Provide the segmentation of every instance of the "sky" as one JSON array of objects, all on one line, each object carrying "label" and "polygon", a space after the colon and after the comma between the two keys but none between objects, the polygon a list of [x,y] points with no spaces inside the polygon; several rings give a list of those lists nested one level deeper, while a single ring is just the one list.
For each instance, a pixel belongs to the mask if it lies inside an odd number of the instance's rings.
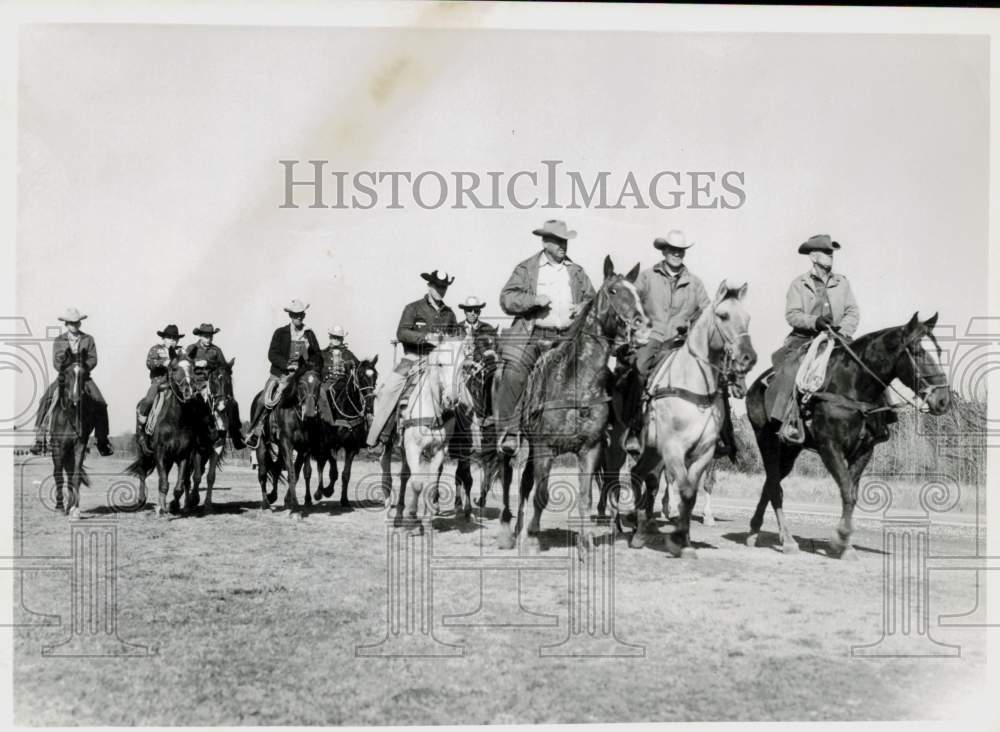
[{"label": "sky", "polygon": [[[341,324],[358,356],[379,354],[383,372],[394,357],[391,346],[401,309],[426,291],[420,272],[444,269],[456,277],[446,300],[454,307],[471,294],[487,302],[484,317],[499,318],[498,294],[516,264],[540,249],[532,230],[548,218],[562,218],[578,233],[568,251],[598,285],[605,254],[623,271],[659,260],[651,240],[679,227],[694,243],[686,262],[713,293],[721,281],[748,282],[752,338],[763,369],[785,336],[784,295],[790,281],[809,266],[796,247],[812,234],[829,233],[842,244],[834,268],[848,276],[861,308],[860,333],[903,323],[916,311],[963,330],[970,317],[986,314],[989,118],[987,38],[971,36],[734,34],[148,26],[36,25],[21,32],[19,55],[17,304],[36,335],[71,304],[90,314],[83,327],[97,339],[100,363],[93,375],[110,403],[112,433],[131,431],[135,404],[149,385],[144,356],[165,324],[176,322],[184,333],[206,320],[222,329],[215,341],[235,363],[235,389],[244,413],[268,374],[266,352],[273,329],[288,322],[282,309],[292,297],[310,303],[307,321],[325,345],[327,326]],[[349,171],[541,171],[546,159],[589,177],[606,170],[615,195],[629,172],[643,182],[660,171],[741,171],[746,202],[736,209],[419,209],[284,209],[284,171],[278,160],[328,160],[327,169]],[[19,400],[30,393],[19,380]]]}]

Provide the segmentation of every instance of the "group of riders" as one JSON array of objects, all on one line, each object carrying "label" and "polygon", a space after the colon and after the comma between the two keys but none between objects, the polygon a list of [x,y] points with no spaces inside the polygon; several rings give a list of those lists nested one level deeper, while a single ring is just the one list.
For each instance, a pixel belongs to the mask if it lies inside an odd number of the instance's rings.
[{"label": "group of riders", "polygon": [[[550,220],[531,232],[541,240],[541,249],[517,264],[499,295],[500,309],[514,321],[502,332],[479,318],[486,303],[472,296],[458,306],[466,314],[462,324],[444,300],[455,278],[437,270],[422,274],[427,294],[404,307],[395,336],[404,353],[396,365],[379,383],[366,439],[369,447],[392,444],[398,408],[415,365],[439,344],[441,336],[467,336],[472,344],[472,359],[479,367],[477,402],[483,436],[508,455],[517,447],[519,403],[532,368],[541,355],[566,336],[574,320],[596,291],[585,270],[567,256],[568,244],[576,235],[563,221]],[[616,386],[624,393],[624,419],[629,427],[627,451],[640,452],[642,413],[647,378],[667,355],[684,345],[688,330],[711,301],[702,281],[685,263],[692,244],[681,230],[674,230],[652,242],[663,258],[638,274],[634,286],[651,325],[651,338],[638,348],[624,347],[616,353]],[[833,272],[833,257],[840,244],[827,235],[816,235],[799,245],[798,252],[809,257],[811,268],[793,280],[787,291],[785,317],[792,330],[774,355],[768,414],[780,423],[789,418],[793,406],[796,371],[806,348],[816,335],[832,329],[848,342],[857,330],[860,313],[846,276]],[[263,397],[251,418],[248,434],[244,436],[237,401],[228,393],[228,434],[236,448],[257,447],[269,411],[299,375],[309,370],[322,375],[323,384],[332,389],[359,362],[345,342],[346,333],[338,324],[328,329],[329,345],[321,349],[313,331],[304,325],[308,305],[295,299],[285,307],[290,322],[274,331],[268,351],[270,366]],[[148,450],[146,427],[158,393],[168,387],[168,368],[180,357],[189,360],[204,384],[213,370],[233,368],[213,340],[220,329],[207,322],[192,330],[198,341],[181,348],[182,334],[174,323],[156,332],[161,341],[150,348],[146,359],[150,388],[137,407],[136,432],[139,444]],[[107,403],[91,377],[98,362],[95,339],[80,329],[86,315],[71,307],[60,318],[66,329],[53,343],[53,365],[60,376],[68,364],[81,364],[86,374],[85,391],[95,407],[94,433],[100,455],[114,454],[108,438]],[[52,383],[42,396],[36,422],[35,454],[43,452],[49,415],[58,383]],[[734,454],[732,427],[728,424],[722,429],[716,455]],[[456,436],[471,434],[469,417],[453,431]]]}]

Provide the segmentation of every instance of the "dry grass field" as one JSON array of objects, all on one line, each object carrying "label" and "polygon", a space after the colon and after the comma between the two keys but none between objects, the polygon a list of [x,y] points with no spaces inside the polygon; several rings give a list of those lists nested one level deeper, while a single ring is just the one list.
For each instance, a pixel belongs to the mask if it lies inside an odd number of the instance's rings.
[{"label": "dry grass field", "polygon": [[[442,624],[445,616],[473,612],[479,607],[511,612],[510,573],[463,571],[435,572],[433,633],[442,641],[465,645],[465,656],[452,658],[372,658],[356,656],[356,646],[376,642],[386,634],[386,525],[381,508],[368,501],[347,510],[328,499],[295,520],[283,511],[261,513],[255,476],[246,466],[228,466],[218,480],[215,512],[159,519],[150,510],[116,515],[107,511],[108,495],[126,461],[89,457],[93,484],[82,493],[83,521],[114,520],[118,536],[117,634],[154,652],[138,658],[44,656],[41,649],[69,637],[70,585],[66,571],[27,571],[21,579],[25,608],[65,618],[58,627],[19,627],[15,633],[15,716],[19,725],[165,725],[609,722],[712,720],[865,720],[949,718],[962,713],[986,680],[984,630],[937,626],[938,615],[970,612],[977,604],[973,572],[934,572],[930,586],[931,633],[937,640],[962,646],[959,658],[853,658],[850,646],[875,642],[883,631],[883,559],[881,526],[876,517],[859,520],[855,541],[861,561],[850,563],[827,557],[827,540],[835,520],[820,502],[813,512],[789,516],[803,551],[794,556],[775,552],[773,533],[755,550],[743,544],[756,480],[719,472],[715,526],[692,525],[699,558],[675,560],[656,547],[631,551],[622,537],[615,544],[615,623],[620,640],[644,647],[644,655],[630,658],[540,658],[538,648],[564,639],[568,614],[565,573],[546,571],[522,572],[523,607],[554,619],[542,627],[465,627]],[[38,501],[50,468],[46,459],[28,458],[14,467],[24,556],[67,555],[71,522]],[[497,525],[496,496],[467,523],[446,509],[435,521],[434,552],[443,555],[479,554],[481,541],[491,553]],[[931,527],[932,553],[974,554],[976,529],[960,523]],[[572,548],[562,514],[543,518],[543,555],[561,556]],[[825,489],[827,504],[836,504],[830,481],[792,479],[786,494],[789,501],[815,501]],[[360,485],[376,465],[359,461],[353,482]],[[764,531],[775,530],[769,515]]]}]

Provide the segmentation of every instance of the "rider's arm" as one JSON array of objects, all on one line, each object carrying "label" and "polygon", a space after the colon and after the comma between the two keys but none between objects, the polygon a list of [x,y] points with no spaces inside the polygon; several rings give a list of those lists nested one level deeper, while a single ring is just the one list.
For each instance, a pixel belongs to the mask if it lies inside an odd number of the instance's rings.
[{"label": "rider's arm", "polygon": [[528,267],[523,263],[517,266],[502,289],[500,295],[500,307],[508,315],[516,316],[525,314],[536,308],[535,296],[532,292]]},{"label": "rider's arm", "polygon": [[412,346],[419,346],[425,342],[425,337],[430,331],[417,328],[415,324],[416,316],[416,306],[412,304],[406,306],[403,311],[397,329],[397,340],[404,344]]},{"label": "rider's arm", "polygon": [[163,358],[161,354],[161,346],[152,346],[147,354],[146,365],[147,369],[152,370],[163,366]]},{"label": "rider's arm", "polygon": [[279,328],[274,331],[268,350],[268,360],[275,369],[283,374],[287,367],[287,349],[282,347],[280,335],[282,330]]},{"label": "rider's arm", "polygon": [[786,296],[786,311],[785,315],[787,323],[793,328],[806,331],[815,330],[815,322],[817,317],[806,312],[806,304],[804,300],[804,287],[797,278],[789,287]]},{"label": "rider's arm", "polygon": [[846,278],[842,278],[838,287],[844,287],[844,314],[838,326],[839,333],[851,339],[859,326],[860,312],[855,298],[848,282]]},{"label": "rider's arm", "polygon": [[53,341],[52,352],[53,365],[57,373],[61,373],[63,368],[67,361],[67,356],[69,353],[69,345],[65,340],[57,339]]},{"label": "rider's arm", "polygon": [[[98,363],[98,357],[95,339],[87,335],[86,350],[86,357],[85,366],[88,372],[92,372],[96,367]],[[86,345],[81,341],[81,350]]]},{"label": "rider's arm", "polygon": [[308,343],[309,351],[308,357],[311,369],[318,373],[322,373],[324,367],[322,353],[319,346],[317,338],[312,330],[307,330],[305,335]]}]

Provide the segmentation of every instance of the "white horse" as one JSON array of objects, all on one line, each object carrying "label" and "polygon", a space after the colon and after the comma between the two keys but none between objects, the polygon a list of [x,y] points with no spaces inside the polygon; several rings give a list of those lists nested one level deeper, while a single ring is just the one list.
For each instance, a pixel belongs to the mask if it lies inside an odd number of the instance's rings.
[{"label": "white horse", "polygon": [[710,307],[705,309],[690,330],[685,345],[672,353],[652,374],[646,387],[649,403],[644,426],[644,449],[630,473],[636,509],[636,530],[630,541],[632,548],[642,547],[655,529],[650,520],[650,497],[642,494],[646,476],[663,468],[668,483],[676,488],[680,501],[676,530],[667,539],[667,549],[676,556],[691,557],[697,556],[690,543],[689,526],[698,491],[714,456],[716,441],[724,419],[724,408],[720,377],[730,383],[733,395],[742,399],[746,390],[743,377],[756,362],[756,355],[749,337],[749,316],[742,303],[747,291],[747,284],[732,289],[723,280]]}]

